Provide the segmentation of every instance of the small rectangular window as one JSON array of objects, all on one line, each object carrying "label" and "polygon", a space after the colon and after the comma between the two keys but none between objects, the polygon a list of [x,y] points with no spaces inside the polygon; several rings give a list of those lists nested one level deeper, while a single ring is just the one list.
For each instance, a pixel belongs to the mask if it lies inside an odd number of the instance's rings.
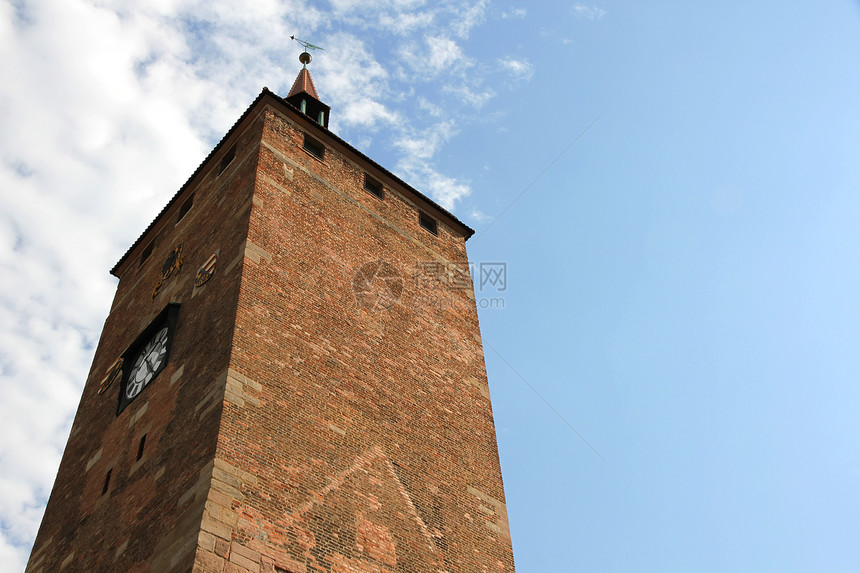
[{"label": "small rectangular window", "polygon": [[142,458],[144,451],[146,439],[146,434],[144,434],[141,438],[139,442],[138,450],[136,460],[140,460]]},{"label": "small rectangular window", "polygon": [[304,149],[316,157],[322,160],[324,159],[325,149],[322,143],[317,141],[306,134],[304,134],[303,147]]},{"label": "small rectangular window", "polygon": [[384,194],[383,185],[378,181],[374,179],[366,173],[364,175],[364,189],[380,199],[384,199]]},{"label": "small rectangular window", "polygon": [[194,195],[192,194],[183,204],[180,209],[178,217],[177,222],[181,221],[182,219],[188,212],[191,208],[193,204]]},{"label": "small rectangular window", "polygon": [[236,151],[236,145],[234,144],[225,154],[221,160],[218,170],[218,175],[224,172],[227,167],[232,161],[235,157]]},{"label": "small rectangular window", "polygon": [[438,234],[438,228],[437,221],[433,218],[423,212],[419,212],[419,223],[421,227],[437,236]]},{"label": "small rectangular window", "polygon": [[145,247],[142,253],[139,265],[142,265],[152,253],[154,246],[154,240]]},{"label": "small rectangular window", "polygon": [[106,494],[108,490],[110,482],[112,471],[112,469],[109,469],[106,474],[103,486],[102,495]]}]

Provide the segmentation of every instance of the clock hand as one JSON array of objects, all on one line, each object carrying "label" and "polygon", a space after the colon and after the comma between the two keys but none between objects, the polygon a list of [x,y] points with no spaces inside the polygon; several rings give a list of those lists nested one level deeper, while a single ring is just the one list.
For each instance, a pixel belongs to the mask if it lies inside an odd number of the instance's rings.
[{"label": "clock hand", "polygon": [[154,372],[155,368],[155,366],[150,361],[151,353],[145,357],[145,361],[148,366],[149,366],[149,370]]},{"label": "clock hand", "polygon": [[148,375],[150,371],[149,364],[144,360],[137,372],[135,378],[138,383],[142,382]]}]

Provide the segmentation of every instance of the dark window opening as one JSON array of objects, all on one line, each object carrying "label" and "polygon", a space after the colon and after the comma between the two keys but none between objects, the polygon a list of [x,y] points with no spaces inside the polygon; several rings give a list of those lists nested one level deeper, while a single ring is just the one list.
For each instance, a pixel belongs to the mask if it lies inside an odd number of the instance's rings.
[{"label": "dark window opening", "polygon": [[315,140],[306,134],[304,134],[303,147],[304,149],[316,157],[322,160],[324,159],[325,148],[324,148],[323,144]]},{"label": "dark window opening", "polygon": [[236,145],[234,144],[225,154],[221,160],[218,171],[218,175],[224,172],[227,167],[232,161],[235,157],[236,151]]},{"label": "dark window opening", "polygon": [[178,217],[177,222],[181,221],[191,208],[193,204],[194,195],[192,194],[183,204],[180,209]]},{"label": "dark window opening", "polygon": [[384,194],[383,185],[378,181],[374,179],[365,173],[364,178],[364,189],[380,199],[384,199]]},{"label": "dark window opening", "polygon": [[140,460],[142,458],[145,446],[146,439],[147,435],[145,433],[141,438],[139,444],[136,460]]},{"label": "dark window opening", "polygon": [[437,236],[438,234],[438,228],[437,221],[433,218],[423,212],[419,212],[419,223],[421,227]]},{"label": "dark window opening", "polygon": [[145,248],[142,253],[139,265],[142,265],[152,253],[154,246],[154,241],[151,241]]},{"label": "dark window opening", "polygon": [[106,494],[108,490],[110,482],[112,471],[112,469],[109,469],[106,474],[103,486],[102,495]]}]

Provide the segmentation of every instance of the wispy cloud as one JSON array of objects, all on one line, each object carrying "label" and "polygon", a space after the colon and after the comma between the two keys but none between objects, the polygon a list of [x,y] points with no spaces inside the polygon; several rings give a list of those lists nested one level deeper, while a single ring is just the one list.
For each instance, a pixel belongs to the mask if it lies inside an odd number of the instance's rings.
[{"label": "wispy cloud", "polygon": [[587,5],[580,3],[575,3],[571,9],[572,14],[580,19],[595,20],[601,19],[607,12],[603,9],[594,5]]},{"label": "wispy cloud", "polygon": [[397,113],[381,102],[391,90],[389,74],[382,64],[375,59],[364,41],[351,34],[341,32],[327,37],[328,41],[325,56],[319,58],[321,66],[313,72],[319,87],[326,86],[322,96],[337,112],[332,114],[332,129],[338,131],[344,128],[374,128],[381,124],[389,123],[396,118]]},{"label": "wispy cloud", "polygon": [[359,99],[346,106],[341,113],[344,122],[354,126],[363,127],[376,127],[380,123],[394,123],[398,121],[398,115],[388,109],[382,104],[376,101],[369,99]]},{"label": "wispy cloud", "polygon": [[461,85],[459,86],[444,86],[443,92],[455,95],[459,100],[475,109],[479,109],[482,107],[495,96],[495,91],[488,88],[481,91],[476,91],[466,86]]},{"label": "wispy cloud", "polygon": [[418,108],[422,111],[427,113],[434,118],[438,118],[444,116],[444,111],[443,107],[437,104],[430,101],[424,96],[419,96],[417,99],[418,104]]},{"label": "wispy cloud", "polygon": [[513,8],[513,7],[509,9],[502,12],[501,17],[504,19],[520,19],[524,18],[527,14],[527,10],[524,8]]},{"label": "wispy cloud", "polygon": [[419,188],[428,190],[430,196],[446,209],[453,209],[456,202],[471,194],[471,189],[468,183],[442,173],[433,167],[432,159],[456,133],[453,121],[439,122],[424,130],[411,134],[405,134],[396,142],[396,146],[403,152],[402,159],[397,163],[395,170],[404,180],[414,182]]},{"label": "wispy cloud", "polygon": [[398,52],[399,59],[405,64],[408,74],[407,78],[412,78],[427,81],[439,78],[444,73],[445,77],[456,76],[472,65],[471,59],[465,56],[459,44],[451,38],[443,36],[427,35],[421,40],[401,45]]},{"label": "wispy cloud", "polygon": [[423,130],[409,134],[405,134],[398,139],[395,144],[398,148],[402,150],[410,157],[419,160],[427,160],[432,158],[441,148],[456,132],[452,120],[442,122],[438,122]]},{"label": "wispy cloud", "polygon": [[530,80],[534,72],[533,64],[523,59],[517,59],[510,57],[499,59],[499,64],[512,75],[515,79],[522,80]]},{"label": "wispy cloud", "polygon": [[469,217],[477,223],[481,223],[486,221],[490,219],[491,217],[477,209],[470,210]]},{"label": "wispy cloud", "polygon": [[480,0],[473,5],[467,7],[461,11],[458,18],[453,23],[453,28],[457,36],[461,38],[468,38],[470,31],[475,27],[484,21],[487,7],[489,4],[489,0]]},{"label": "wispy cloud", "polygon": [[383,13],[379,15],[379,26],[399,35],[405,35],[414,31],[428,28],[432,25],[435,15],[431,12],[426,12],[408,13],[397,13],[393,14],[387,13]]}]

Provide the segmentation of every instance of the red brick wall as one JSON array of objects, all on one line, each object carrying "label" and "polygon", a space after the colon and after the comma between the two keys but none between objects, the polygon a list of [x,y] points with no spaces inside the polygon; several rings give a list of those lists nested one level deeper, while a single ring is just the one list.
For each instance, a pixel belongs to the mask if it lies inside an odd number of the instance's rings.
[{"label": "red brick wall", "polygon": [[[222,468],[213,485],[220,497],[204,521],[205,539],[196,561],[202,571],[219,571],[226,563],[241,570],[330,571],[514,571],[494,430],[473,293],[467,275],[464,289],[414,276],[419,268],[458,269],[466,259],[464,235],[440,221],[438,238],[418,225],[418,199],[332,140],[272,107],[266,116],[248,238],[257,255],[244,266],[216,466]],[[353,289],[357,270],[377,260],[387,261],[404,279],[399,300],[389,308],[363,308]],[[302,149],[303,128],[327,146],[322,162]],[[383,201],[362,188],[364,170],[387,186]],[[227,521],[217,519],[227,509]]]}]

